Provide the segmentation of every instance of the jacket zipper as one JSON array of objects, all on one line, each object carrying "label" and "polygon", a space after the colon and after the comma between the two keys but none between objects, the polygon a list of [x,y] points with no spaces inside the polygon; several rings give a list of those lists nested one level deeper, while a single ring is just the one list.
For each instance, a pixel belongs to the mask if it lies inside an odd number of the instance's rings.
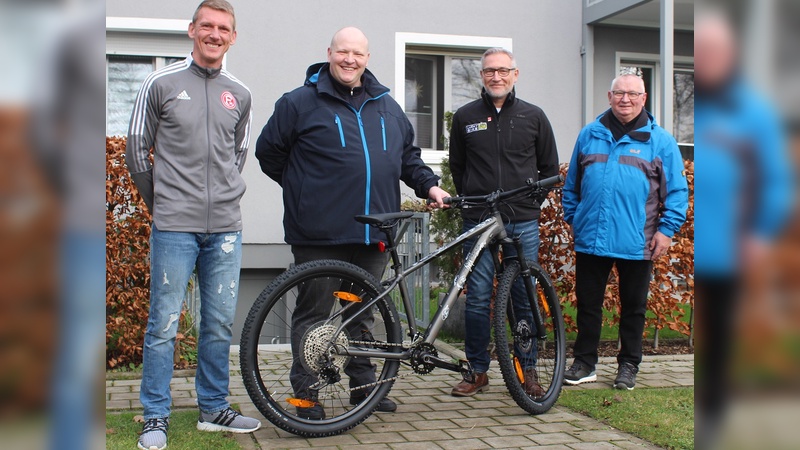
[{"label": "jacket zipper", "polygon": [[345,139],[344,135],[341,121],[338,115],[339,114],[335,114],[335,122],[337,125],[341,143],[342,148],[346,147],[345,143]]},{"label": "jacket zipper", "polygon": [[[364,214],[369,215],[370,207],[371,166],[368,147],[362,119],[361,111],[366,104],[370,101],[377,100],[389,93],[387,92],[374,97],[369,98],[357,109],[340,99],[336,99],[341,101],[354,112],[356,116],[362,143],[365,159],[366,173],[365,196],[365,205]],[[340,118],[336,113],[336,123],[339,130],[342,146],[346,146]],[[365,236],[365,244],[369,246],[370,225],[364,224]],[[384,141],[384,150],[386,146],[385,139],[385,130],[383,135]],[[382,119],[382,132],[383,130],[383,117]]]},{"label": "jacket zipper", "polygon": [[211,200],[211,190],[210,186],[211,182],[210,177],[211,142],[210,130],[212,129],[210,115],[210,109],[208,89],[208,79],[206,76],[205,81],[205,90],[206,110],[207,128],[206,126],[207,136],[207,158],[205,166],[206,166],[206,179],[207,189],[206,187],[207,204],[206,233],[210,233]]},{"label": "jacket zipper", "polygon": [[386,138],[385,125],[384,118],[382,115],[380,119],[381,123],[381,127],[383,144],[383,150],[387,152]]},{"label": "jacket zipper", "polygon": [[499,188],[503,188],[502,168],[501,159],[501,154],[502,150],[501,145],[501,131],[500,112],[495,112],[495,117],[497,126],[496,139],[496,156],[497,172],[497,177]]},{"label": "jacket zipper", "polygon": [[[357,110],[354,110],[356,115],[362,142],[363,149],[365,158],[366,172],[365,199],[365,209],[364,214],[368,216],[370,209],[371,172],[371,165],[368,147],[361,115],[361,109]],[[365,224],[365,244],[369,246],[369,225]]]}]

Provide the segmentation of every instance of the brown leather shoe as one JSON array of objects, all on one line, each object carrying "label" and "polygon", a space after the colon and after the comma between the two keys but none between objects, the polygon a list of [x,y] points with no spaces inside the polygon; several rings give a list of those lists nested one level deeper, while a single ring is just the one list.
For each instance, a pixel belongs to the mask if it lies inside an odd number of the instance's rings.
[{"label": "brown leather shoe", "polygon": [[533,397],[542,397],[545,395],[545,391],[539,383],[538,375],[535,368],[531,367],[524,370],[524,389],[527,394]]},{"label": "brown leather shoe", "polygon": [[489,383],[487,373],[474,373],[470,378],[466,377],[453,388],[451,394],[452,396],[461,397],[470,397],[480,392],[488,392],[489,388]]}]

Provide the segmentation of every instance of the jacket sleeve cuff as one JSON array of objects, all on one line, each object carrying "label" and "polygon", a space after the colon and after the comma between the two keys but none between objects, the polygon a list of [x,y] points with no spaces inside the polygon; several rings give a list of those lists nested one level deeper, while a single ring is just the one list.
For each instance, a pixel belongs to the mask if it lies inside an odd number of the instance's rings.
[{"label": "jacket sleeve cuff", "polygon": [[439,176],[435,176],[430,179],[424,183],[422,185],[420,190],[416,192],[417,197],[424,199],[428,198],[428,193],[431,188],[438,185]]},{"label": "jacket sleeve cuff", "polygon": [[144,201],[152,216],[153,210],[154,197],[153,176],[152,169],[144,172],[134,173],[131,174],[131,178]]},{"label": "jacket sleeve cuff", "polygon": [[670,238],[672,238],[675,232],[666,227],[662,225],[663,226],[659,226],[658,231],[662,233],[664,235]]}]

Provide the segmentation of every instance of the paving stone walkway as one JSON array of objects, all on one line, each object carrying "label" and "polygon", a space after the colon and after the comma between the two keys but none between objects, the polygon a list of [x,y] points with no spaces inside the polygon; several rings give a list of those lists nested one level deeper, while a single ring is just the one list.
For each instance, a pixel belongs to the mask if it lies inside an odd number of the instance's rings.
[{"label": "paving stone walkway", "polygon": [[[391,449],[395,450],[430,449],[547,449],[551,450],[610,449],[655,449],[659,447],[585,416],[558,405],[545,414],[536,416],[527,414],[517,406],[506,390],[498,367],[494,363],[489,372],[491,390],[468,399],[449,396],[452,386],[459,381],[459,375],[438,369],[427,375],[410,375],[396,381],[389,396],[399,405],[396,413],[375,413],[362,424],[339,436],[309,439],[296,436],[275,427],[264,418],[249,399],[238,370],[238,354],[235,349],[231,354],[231,377],[229,401],[240,405],[242,413],[262,419],[262,428],[254,433],[235,436],[244,450],[313,448],[318,450],[341,449]],[[664,356],[645,356],[637,378],[637,389],[682,386],[692,386],[694,382],[694,355],[668,355]],[[138,400],[140,380],[110,380],[106,380],[106,407],[108,411],[119,410],[142,411]],[[176,371],[172,381],[173,408],[196,408],[193,371]],[[601,358],[597,367],[598,381],[564,389],[609,389],[615,376],[616,364],[615,358]],[[455,358],[464,358],[462,351],[442,343],[438,350]]]}]

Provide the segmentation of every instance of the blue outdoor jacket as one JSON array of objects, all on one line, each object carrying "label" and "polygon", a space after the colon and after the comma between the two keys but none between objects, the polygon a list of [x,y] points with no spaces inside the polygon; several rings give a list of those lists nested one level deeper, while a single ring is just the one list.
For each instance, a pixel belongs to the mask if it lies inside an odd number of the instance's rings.
[{"label": "blue outdoor jacket", "polygon": [[792,167],[784,129],[775,108],[757,92],[738,78],[734,79],[714,93],[698,91],[695,101],[695,134],[696,138],[695,169],[695,273],[704,276],[735,276],[740,269],[741,257],[741,245],[745,236],[756,237],[764,241],[773,241],[786,223],[792,208]]},{"label": "blue outdoor jacket", "polygon": [[380,84],[369,70],[365,70],[362,82],[367,95],[366,101],[357,109],[337,96],[327,62],[309,66],[304,85],[284,95],[276,102],[273,115],[264,127],[257,141],[255,154],[263,172],[283,187],[285,242],[294,245],[370,244],[385,240],[385,236],[375,228],[354,221],[356,215],[395,212],[400,210],[400,180],[410,186],[419,198],[426,198],[430,187],[437,185],[439,177],[422,161],[420,148],[414,145],[414,131],[409,121],[386,87]]},{"label": "blue outdoor jacket", "polygon": [[688,188],[681,156],[674,138],[657,124],[648,112],[646,125],[615,141],[610,131],[602,122],[604,115],[611,114],[610,108],[593,122],[582,129],[575,145],[563,191],[564,220],[573,226],[576,251],[599,256],[635,260],[651,259],[651,252],[647,247],[657,230],[670,238],[677,232],[685,221],[688,202]]}]

